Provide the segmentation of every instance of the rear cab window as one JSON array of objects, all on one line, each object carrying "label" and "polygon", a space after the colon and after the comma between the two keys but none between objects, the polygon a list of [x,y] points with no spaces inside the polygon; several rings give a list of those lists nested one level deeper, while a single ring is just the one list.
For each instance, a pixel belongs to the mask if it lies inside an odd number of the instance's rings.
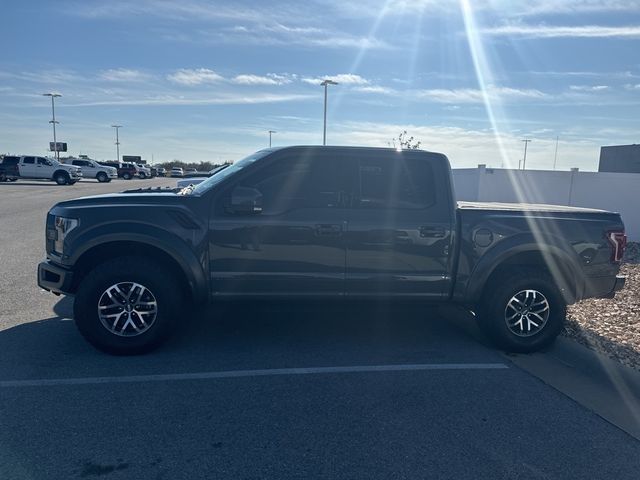
[{"label": "rear cab window", "polygon": [[428,208],[436,204],[437,193],[433,167],[427,158],[412,157],[401,155],[392,155],[359,156],[357,161],[358,177],[357,193],[353,207],[368,209],[407,209],[416,210]]}]

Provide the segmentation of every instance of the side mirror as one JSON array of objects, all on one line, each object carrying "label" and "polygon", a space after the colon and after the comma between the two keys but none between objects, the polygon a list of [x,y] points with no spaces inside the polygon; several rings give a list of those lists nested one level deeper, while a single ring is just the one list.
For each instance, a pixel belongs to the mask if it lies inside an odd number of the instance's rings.
[{"label": "side mirror", "polygon": [[261,192],[254,188],[249,187],[237,186],[232,191],[227,210],[236,214],[258,214],[262,212],[262,196]]}]

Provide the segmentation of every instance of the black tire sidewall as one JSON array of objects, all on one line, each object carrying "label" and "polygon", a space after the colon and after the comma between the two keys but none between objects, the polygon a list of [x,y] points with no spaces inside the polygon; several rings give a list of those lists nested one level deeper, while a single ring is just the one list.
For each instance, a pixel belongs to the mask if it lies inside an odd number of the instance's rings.
[{"label": "black tire sidewall", "polygon": [[101,172],[97,174],[97,180],[101,183],[107,182],[108,180],[107,175],[103,172]]},{"label": "black tire sidewall", "polygon": [[[173,329],[182,301],[182,295],[180,289],[169,272],[149,261],[142,261],[132,257],[99,265],[84,278],[75,298],[74,305],[74,320],[81,334],[96,348],[111,354],[128,355],[146,353],[164,341]],[[145,333],[132,337],[120,337],[108,331],[102,324],[98,315],[98,301],[105,290],[110,286],[119,282],[131,282],[137,282],[149,289],[155,297],[158,305],[158,313],[154,323]]]},{"label": "black tire sidewall", "polygon": [[130,180],[132,178],[130,173],[126,172],[123,174],[123,178],[126,180]]},{"label": "black tire sidewall", "polygon": [[[547,274],[531,271],[527,271],[512,275],[505,276],[492,286],[482,305],[480,315],[480,325],[497,346],[505,350],[515,352],[533,352],[546,347],[551,344],[563,329],[566,315],[566,305],[559,290],[555,287],[552,278]],[[516,293],[527,289],[532,289],[541,292],[546,298],[549,303],[549,317],[546,324],[541,331],[529,337],[521,337],[516,335],[509,330],[504,317],[504,312],[508,302]]]},{"label": "black tire sidewall", "polygon": [[59,185],[65,185],[70,182],[69,181],[69,177],[67,174],[63,173],[57,173],[54,178],[55,182]]}]

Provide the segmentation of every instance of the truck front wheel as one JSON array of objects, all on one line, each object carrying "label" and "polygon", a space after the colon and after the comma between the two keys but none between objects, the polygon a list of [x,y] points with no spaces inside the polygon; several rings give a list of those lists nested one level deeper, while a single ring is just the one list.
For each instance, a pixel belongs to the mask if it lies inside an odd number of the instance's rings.
[{"label": "truck front wheel", "polygon": [[183,303],[183,294],[172,273],[167,269],[150,260],[137,257],[123,257],[97,266],[84,278],[75,296],[74,309],[74,320],[81,334],[93,345],[100,350],[111,354],[122,355],[131,355],[145,353],[160,345],[173,331]]},{"label": "truck front wheel", "polygon": [[536,351],[551,345],[563,328],[566,316],[566,304],[551,275],[541,270],[515,267],[514,271],[501,275],[488,286],[477,312],[479,324],[484,333],[500,348],[506,351],[523,353]]},{"label": "truck front wheel", "polygon": [[56,173],[54,178],[55,182],[59,185],[65,185],[70,182],[70,178],[68,174],[65,172],[58,172],[60,173]]}]

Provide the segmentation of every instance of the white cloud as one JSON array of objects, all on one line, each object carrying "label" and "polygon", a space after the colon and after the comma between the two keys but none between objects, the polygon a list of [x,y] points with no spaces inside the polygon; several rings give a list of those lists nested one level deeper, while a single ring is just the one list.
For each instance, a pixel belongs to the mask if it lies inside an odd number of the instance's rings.
[{"label": "white cloud", "polygon": [[319,85],[323,80],[328,79],[343,85],[366,85],[370,83],[370,81],[356,74],[347,74],[330,75],[312,78],[310,77],[301,78],[303,82],[315,85]]},{"label": "white cloud", "polygon": [[180,69],[173,73],[167,76],[168,80],[178,84],[191,86],[218,82],[223,80],[223,77],[212,70],[204,68],[200,68],[196,69]]},{"label": "white cloud", "polygon": [[145,73],[138,70],[121,68],[117,69],[110,69],[100,72],[100,78],[104,80],[111,81],[143,81],[149,79],[149,75]]},{"label": "white cloud", "polygon": [[518,89],[507,87],[488,86],[485,92],[478,89],[431,89],[419,90],[415,92],[416,96],[421,99],[430,100],[439,103],[452,103],[456,104],[463,103],[484,103],[485,95],[491,100],[528,99],[543,99],[549,96],[537,89]]},{"label": "white cloud", "polygon": [[238,105],[302,101],[318,98],[314,95],[298,94],[271,94],[259,93],[255,94],[221,93],[214,95],[182,95],[170,93],[172,94],[166,94],[146,96],[130,95],[127,97],[114,99],[110,98],[96,99],[94,98],[79,102],[66,104],[66,106],[73,107],[101,106],[118,105],[147,106],[178,106],[201,105]]},{"label": "white cloud", "polygon": [[573,91],[588,92],[592,92],[605,91],[610,89],[610,87],[605,85],[597,85],[593,86],[587,85],[572,85],[568,88]]},{"label": "white cloud", "polygon": [[601,26],[597,25],[573,26],[537,25],[515,24],[517,25],[505,25],[496,27],[486,28],[482,30],[485,34],[501,36],[520,36],[530,38],[555,38],[562,37],[585,38],[626,38],[631,39],[640,38],[640,26]]},{"label": "white cloud", "polygon": [[292,82],[291,76],[278,74],[273,74],[271,73],[263,76],[252,74],[244,74],[238,75],[231,79],[232,84],[233,83],[244,85],[279,85],[288,84]]},{"label": "white cloud", "polygon": [[378,85],[367,85],[363,86],[358,86],[353,89],[358,92],[375,94],[390,95],[395,94],[398,92],[391,88]]},{"label": "white cloud", "polygon": [[625,85],[625,87],[627,90],[640,90],[640,84],[629,84]]}]

